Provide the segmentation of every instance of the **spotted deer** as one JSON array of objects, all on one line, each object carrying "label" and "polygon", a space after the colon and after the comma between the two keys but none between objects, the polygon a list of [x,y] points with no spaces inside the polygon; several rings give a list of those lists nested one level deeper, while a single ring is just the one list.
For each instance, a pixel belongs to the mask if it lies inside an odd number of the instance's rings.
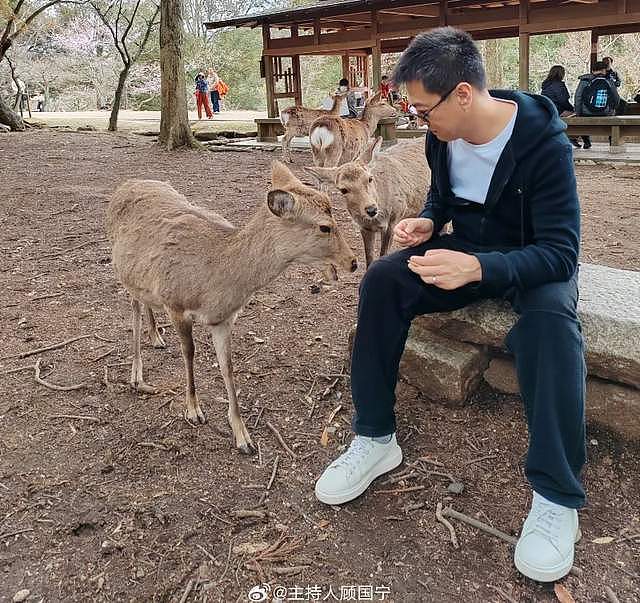
[{"label": "spotted deer", "polygon": [[337,167],[309,167],[305,169],[320,180],[334,185],[341,192],[348,211],[360,230],[364,244],[367,268],[372,262],[375,233],[380,233],[380,257],[386,254],[397,222],[404,218],[417,216],[424,204],[430,183],[430,170],[426,161],[424,137],[399,143],[380,153],[382,138],[378,137],[370,143],[362,154],[354,160]]},{"label": "spotted deer", "polygon": [[241,227],[237,227],[218,214],[192,204],[167,183],[150,180],[128,180],[116,190],[107,210],[107,229],[112,248],[112,257],[115,274],[132,297],[133,355],[130,383],[135,391],[151,392],[155,389],[144,382],[140,349],[142,308],[149,320],[151,342],[156,348],[165,345],[156,328],[153,309],[161,308],[166,311],[180,339],[186,374],[186,418],[196,425],[206,421],[197,396],[194,378],[194,344],[192,329],[194,321],[202,322],[210,331],[228,396],[228,418],[238,450],[248,454],[256,450],[240,415],[233,377],[231,350],[232,327],[239,313],[254,292],[276,279],[290,264],[297,263],[319,266],[334,280],[338,279],[337,267],[355,272],[357,265],[355,256],[345,241],[332,215],[328,196],[304,184],[283,164],[277,161],[272,164],[272,186],[252,218]]},{"label": "spotted deer", "polygon": [[291,140],[296,137],[308,136],[311,124],[317,119],[321,117],[335,117],[339,116],[342,103],[346,93],[342,94],[335,94],[330,95],[332,99],[332,106],[330,110],[306,108],[300,105],[296,105],[283,110],[280,114],[280,119],[285,129],[285,133],[282,141],[283,155],[283,160],[293,163],[290,147]]},{"label": "spotted deer", "polygon": [[396,113],[395,109],[385,101],[381,99],[380,93],[376,93],[366,104],[362,117],[358,119],[345,119],[338,117],[322,117],[314,121],[310,129],[310,141],[314,164],[320,167],[334,167],[352,161],[364,152],[371,137],[376,129],[380,119],[387,117],[394,117]]}]

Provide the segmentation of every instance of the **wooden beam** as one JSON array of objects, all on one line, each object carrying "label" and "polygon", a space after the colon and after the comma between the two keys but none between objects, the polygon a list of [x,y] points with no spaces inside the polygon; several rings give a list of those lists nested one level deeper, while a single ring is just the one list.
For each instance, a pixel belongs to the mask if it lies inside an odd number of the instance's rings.
[{"label": "wooden beam", "polygon": [[374,10],[371,12],[372,22],[373,43],[372,48],[372,88],[376,91],[380,83],[381,79],[382,60],[381,59],[382,54],[381,51],[381,41],[379,37],[379,25],[380,25],[378,12]]},{"label": "wooden beam", "polygon": [[640,12],[623,15],[615,14],[597,17],[590,17],[566,19],[561,19],[553,21],[539,22],[531,22],[520,30],[533,34],[551,33],[577,31],[583,30],[613,28],[620,26],[633,27],[636,32],[640,31]]},{"label": "wooden beam", "polygon": [[278,117],[277,103],[275,96],[275,84],[273,74],[273,62],[271,57],[266,55],[270,42],[270,29],[269,25],[265,24],[262,26],[263,42],[263,54],[262,58],[264,69],[266,93],[267,111],[269,117]]},{"label": "wooden beam", "polygon": [[446,26],[448,22],[448,0],[439,0],[439,26]]},{"label": "wooden beam", "polygon": [[295,100],[296,104],[301,105],[303,104],[302,95],[301,72],[300,65],[300,59],[299,55],[294,55],[292,58],[292,68],[294,77],[295,95]]},{"label": "wooden beam", "polygon": [[342,78],[348,79],[349,77],[349,52],[342,54]]},{"label": "wooden beam", "polygon": [[530,69],[530,34],[522,32],[522,26],[527,24],[529,19],[529,0],[520,0],[519,9],[520,35],[519,33],[519,88],[524,91],[529,91]]},{"label": "wooden beam", "polygon": [[590,60],[590,66],[592,71],[594,66],[598,59],[599,41],[599,35],[597,30],[591,30]]}]

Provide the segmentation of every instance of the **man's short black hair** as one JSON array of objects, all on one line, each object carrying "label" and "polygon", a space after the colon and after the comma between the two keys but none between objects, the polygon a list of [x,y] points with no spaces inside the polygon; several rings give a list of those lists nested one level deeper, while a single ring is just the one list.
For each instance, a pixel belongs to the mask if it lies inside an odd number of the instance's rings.
[{"label": "man's short black hair", "polygon": [[593,64],[592,71],[592,72],[601,71],[603,71],[607,69],[607,64],[603,61],[597,61]]},{"label": "man's short black hair", "polygon": [[452,90],[459,82],[466,82],[478,89],[484,89],[486,85],[485,71],[481,55],[471,36],[462,30],[450,27],[440,27],[418,35],[400,57],[392,78],[397,85],[413,81],[420,81],[427,92],[443,95]]},{"label": "man's short black hair", "polygon": [[339,81],[339,86],[348,86],[349,84],[348,80],[345,78],[344,78]]}]

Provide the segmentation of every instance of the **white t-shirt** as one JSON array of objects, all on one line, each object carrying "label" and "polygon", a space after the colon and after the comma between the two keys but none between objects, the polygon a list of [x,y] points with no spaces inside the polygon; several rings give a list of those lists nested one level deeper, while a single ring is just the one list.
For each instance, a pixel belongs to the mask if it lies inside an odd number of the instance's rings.
[{"label": "white t-shirt", "polygon": [[487,143],[479,145],[472,144],[462,139],[453,140],[448,143],[448,158],[450,182],[453,194],[457,197],[484,205],[494,171],[501,154],[512,135],[517,115],[517,104],[511,101],[502,101],[514,105],[515,109],[513,116],[503,130],[492,140]]}]

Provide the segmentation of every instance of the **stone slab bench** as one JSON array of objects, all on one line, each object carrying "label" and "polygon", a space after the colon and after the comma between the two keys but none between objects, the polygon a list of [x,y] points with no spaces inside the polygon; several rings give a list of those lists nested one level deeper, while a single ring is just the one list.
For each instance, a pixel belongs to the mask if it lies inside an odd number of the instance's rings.
[{"label": "stone slab bench", "polygon": [[257,142],[267,142],[278,143],[278,136],[283,135],[285,130],[280,118],[257,118],[253,121],[256,123],[257,137]]},{"label": "stone slab bench", "polygon": [[582,117],[574,116],[562,118],[567,125],[567,135],[571,137],[585,135],[611,137],[610,152],[615,153],[623,152],[625,139],[640,136],[640,115],[624,115],[622,116],[598,117]]},{"label": "stone slab bench", "polygon": [[[640,440],[640,272],[620,270],[597,265],[582,264],[580,271],[580,299],[578,307],[585,343],[588,373],[587,390],[587,419],[603,425],[628,439]],[[488,300],[453,312],[421,316],[413,322],[401,364],[401,376],[424,392],[425,396],[434,401],[457,404],[466,401],[483,380],[497,390],[510,393],[519,393],[514,365],[504,346],[504,339],[517,318],[509,304]]]}]

